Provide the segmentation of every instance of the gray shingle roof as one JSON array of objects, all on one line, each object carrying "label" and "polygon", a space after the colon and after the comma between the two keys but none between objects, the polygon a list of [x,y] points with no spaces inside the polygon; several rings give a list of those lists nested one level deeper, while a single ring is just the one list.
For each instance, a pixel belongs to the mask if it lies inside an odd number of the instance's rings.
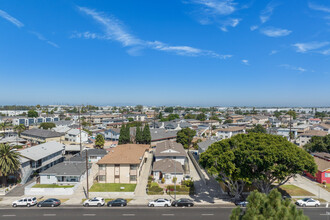
[{"label": "gray shingle roof", "polygon": [[[106,155],[107,153],[107,151],[103,149],[96,149],[92,148],[94,149],[88,149],[88,156],[100,156],[102,157]],[[74,156],[67,160],[70,161],[85,161],[86,155],[86,150],[83,150],[81,154],[79,153],[75,154]]]},{"label": "gray shingle roof", "polygon": [[186,156],[186,152],[181,144],[171,141],[166,141],[159,143],[156,145],[155,154],[154,152],[155,157],[159,157],[176,156]]},{"label": "gray shingle roof", "polygon": [[46,138],[58,137],[63,136],[63,135],[64,134],[60,133],[54,131],[41,129],[29,129],[31,130],[27,130],[21,133],[21,135],[37,137]]},{"label": "gray shingle roof", "polygon": [[184,171],[180,162],[170,159],[167,158],[165,159],[154,162],[153,167],[153,171],[159,171],[163,173],[184,173]]},{"label": "gray shingle roof", "polygon": [[204,151],[206,151],[210,145],[216,142],[217,142],[217,140],[209,139],[206,140],[197,144],[199,147],[200,148]]},{"label": "gray shingle roof", "polygon": [[178,131],[167,131],[164,129],[150,129],[151,137],[151,141],[155,141],[160,140],[171,138],[176,138],[177,132]]},{"label": "gray shingle roof", "polygon": [[57,152],[63,151],[64,149],[64,145],[58,142],[53,141],[38,145],[28,148],[19,151],[19,152],[22,156],[33,160],[36,161],[48,156]]},{"label": "gray shingle roof", "polygon": [[[58,176],[81,176],[86,170],[86,163],[84,162],[70,162],[66,161],[55,165],[40,173],[40,175],[47,175],[52,174]],[[89,168],[91,167],[89,163]]]}]

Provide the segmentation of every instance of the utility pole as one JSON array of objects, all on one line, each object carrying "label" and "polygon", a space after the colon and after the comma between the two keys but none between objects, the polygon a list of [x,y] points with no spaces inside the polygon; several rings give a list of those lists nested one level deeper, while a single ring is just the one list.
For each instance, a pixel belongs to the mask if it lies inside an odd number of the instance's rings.
[{"label": "utility pole", "polygon": [[174,198],[176,202],[176,180],[177,182],[176,173],[176,163],[175,162],[177,161],[174,160],[175,176],[174,187],[174,194],[175,192]]},{"label": "utility pole", "polygon": [[289,127],[290,128],[289,135],[289,139],[291,143],[291,114],[290,114]]},{"label": "utility pole", "polygon": [[88,161],[88,151],[89,150],[85,149],[86,155],[86,159],[85,157],[86,163],[86,182],[87,188],[86,190],[87,194],[87,198],[89,198],[89,179],[88,172],[89,168]]},{"label": "utility pole", "polygon": [[81,121],[80,112],[80,108],[78,108],[78,117],[79,123],[80,137],[80,153],[82,156],[82,150],[81,135]]}]

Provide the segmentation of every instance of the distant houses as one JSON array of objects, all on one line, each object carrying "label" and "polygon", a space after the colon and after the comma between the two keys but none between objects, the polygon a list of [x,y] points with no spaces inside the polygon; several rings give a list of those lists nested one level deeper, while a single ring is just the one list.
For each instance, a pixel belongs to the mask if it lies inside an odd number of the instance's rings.
[{"label": "distant houses", "polygon": [[23,138],[35,144],[39,144],[47,142],[54,141],[61,142],[62,139],[63,141],[64,134],[49,130],[39,129],[31,129],[29,130],[23,131],[21,134],[21,138]]}]

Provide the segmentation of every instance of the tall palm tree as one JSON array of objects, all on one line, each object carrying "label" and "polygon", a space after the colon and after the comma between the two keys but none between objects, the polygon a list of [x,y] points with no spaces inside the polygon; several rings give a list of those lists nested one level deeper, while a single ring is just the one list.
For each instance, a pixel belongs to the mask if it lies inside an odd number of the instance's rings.
[{"label": "tall palm tree", "polygon": [[5,144],[0,144],[0,171],[2,178],[3,176],[3,182],[5,186],[6,184],[8,175],[13,174],[18,171],[20,167],[20,163],[19,158],[20,153],[13,149],[14,148],[10,146]]},{"label": "tall palm tree", "polygon": [[0,129],[4,130],[3,131],[3,134],[1,135],[5,136],[5,130],[8,126],[6,122],[2,122],[4,123],[0,123]]},{"label": "tall palm tree", "polygon": [[18,134],[19,136],[21,132],[25,130],[26,130],[26,129],[25,125],[21,124],[17,125],[14,127],[14,130],[18,132]]}]

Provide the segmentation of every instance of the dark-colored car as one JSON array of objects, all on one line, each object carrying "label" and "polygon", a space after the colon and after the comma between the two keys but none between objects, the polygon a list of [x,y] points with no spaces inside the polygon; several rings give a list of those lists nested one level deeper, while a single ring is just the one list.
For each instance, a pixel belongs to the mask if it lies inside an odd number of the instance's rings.
[{"label": "dark-colored car", "polygon": [[61,204],[60,200],[53,198],[49,198],[51,199],[48,199],[41,201],[37,204],[37,207],[56,207],[60,205]]},{"label": "dark-colored car", "polygon": [[184,198],[177,200],[172,202],[172,206],[179,207],[185,206],[190,207],[194,206],[194,204],[192,200]]},{"label": "dark-colored car", "polygon": [[248,203],[247,201],[241,201],[234,204],[241,207],[246,207]]},{"label": "dark-colored car", "polygon": [[108,202],[107,205],[109,207],[115,206],[119,206],[124,207],[122,206],[127,206],[127,200],[120,198],[118,198],[114,200]]}]

